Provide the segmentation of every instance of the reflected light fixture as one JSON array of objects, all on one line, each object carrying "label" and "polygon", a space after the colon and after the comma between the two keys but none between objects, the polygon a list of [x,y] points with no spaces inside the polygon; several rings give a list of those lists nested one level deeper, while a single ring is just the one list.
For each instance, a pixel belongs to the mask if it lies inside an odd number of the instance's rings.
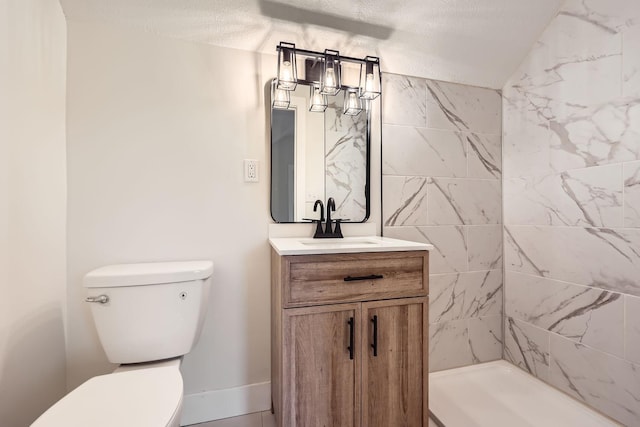
[{"label": "reflected light fixture", "polygon": [[359,96],[357,88],[349,88],[345,90],[344,97],[344,107],[343,112],[345,115],[356,116],[362,111],[362,100]]},{"label": "reflected light fixture", "polygon": [[295,90],[297,83],[297,77],[296,54],[295,43],[280,42],[278,52],[278,65],[277,84],[277,88],[287,91]]},{"label": "reflected light fixture", "polygon": [[272,79],[271,90],[272,107],[280,109],[288,109],[290,102],[290,91],[278,88],[277,83],[277,79]]},{"label": "reflected light fixture", "polygon": [[321,93],[326,95],[335,96],[341,91],[341,71],[339,51],[329,49],[325,49],[324,54],[323,72],[321,78]]},{"label": "reflected light fixture", "polygon": [[361,70],[359,86],[360,90],[360,97],[368,100],[372,100],[378,97],[381,93],[380,80],[380,75],[379,58],[370,56],[364,58],[364,62],[361,66]]},{"label": "reflected light fixture", "polygon": [[327,96],[321,93],[320,85],[316,83],[310,84],[310,104],[309,111],[314,112],[324,112],[327,108],[328,104],[327,100]]}]

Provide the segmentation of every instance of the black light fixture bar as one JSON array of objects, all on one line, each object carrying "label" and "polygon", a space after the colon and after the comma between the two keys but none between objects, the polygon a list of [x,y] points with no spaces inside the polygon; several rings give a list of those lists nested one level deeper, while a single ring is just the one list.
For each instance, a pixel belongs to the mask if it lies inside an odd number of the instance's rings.
[{"label": "black light fixture bar", "polygon": [[[295,54],[300,55],[311,57],[314,57],[320,60],[323,60],[325,53],[323,52],[309,50],[296,48],[295,50]],[[343,56],[341,53],[340,58],[341,61],[356,63],[359,64],[366,64],[367,61],[363,58],[356,58],[347,56]],[[280,52],[280,46],[276,46],[276,51]]]},{"label": "black light fixture bar", "polygon": [[[304,49],[295,48],[295,55],[313,59],[320,64],[324,63],[325,52],[316,51]],[[314,78],[308,78],[307,73],[310,71],[305,67],[305,78],[297,77],[297,82],[298,82],[304,85],[311,85],[316,83],[320,83],[320,77],[322,70],[321,64],[320,67],[312,76]],[[340,62],[347,62],[359,65],[364,67],[369,62],[364,58],[358,58],[340,55]],[[348,89],[359,88],[359,85],[344,85],[342,81],[340,86],[343,90]],[[276,47],[276,51],[280,52],[282,46],[278,45]],[[371,58],[370,56],[366,58]]]}]

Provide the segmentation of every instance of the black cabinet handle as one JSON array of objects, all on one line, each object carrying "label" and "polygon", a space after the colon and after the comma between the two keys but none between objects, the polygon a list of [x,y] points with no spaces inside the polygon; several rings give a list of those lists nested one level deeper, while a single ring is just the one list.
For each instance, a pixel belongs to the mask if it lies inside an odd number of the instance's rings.
[{"label": "black cabinet handle", "polygon": [[349,326],[350,331],[349,334],[349,345],[347,348],[349,352],[349,356],[350,360],[354,360],[354,318],[350,317],[349,321],[347,322]]},{"label": "black cabinet handle", "polygon": [[378,342],[378,318],[375,314],[371,320],[373,324],[373,343],[371,346],[373,350],[373,356],[377,358]]},{"label": "black cabinet handle", "polygon": [[374,280],[379,279],[381,279],[385,276],[376,274],[370,274],[372,275],[364,276],[354,276],[356,277],[349,276],[345,277],[344,280],[345,282],[354,281]]}]

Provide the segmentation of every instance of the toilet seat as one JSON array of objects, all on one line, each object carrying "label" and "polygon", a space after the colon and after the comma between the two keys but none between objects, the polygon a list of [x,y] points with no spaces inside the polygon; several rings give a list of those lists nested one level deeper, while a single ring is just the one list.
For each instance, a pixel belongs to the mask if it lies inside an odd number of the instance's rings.
[{"label": "toilet seat", "polygon": [[111,374],[98,376],[90,379],[68,394],[49,409],[33,423],[31,427],[115,427],[154,427],[179,425],[179,418],[182,405],[183,383],[178,365],[159,364],[159,366],[149,365],[140,369],[118,371]]}]

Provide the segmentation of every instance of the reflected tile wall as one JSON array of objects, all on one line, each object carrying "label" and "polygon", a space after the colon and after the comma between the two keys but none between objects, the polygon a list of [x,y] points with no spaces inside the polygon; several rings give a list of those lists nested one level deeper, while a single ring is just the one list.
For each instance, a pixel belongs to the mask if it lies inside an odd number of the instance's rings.
[{"label": "reflected tile wall", "polygon": [[385,236],[434,244],[430,257],[430,370],[434,371],[499,359],[502,353],[502,249],[501,180],[502,175],[501,136],[501,96],[499,91],[396,75],[384,74],[383,79],[383,232]]},{"label": "reflected tile wall", "polygon": [[[353,174],[353,170],[364,170],[366,166],[366,118],[365,114],[350,116],[342,114],[341,104],[333,104],[326,110],[325,119],[326,150],[325,159],[325,176],[326,194],[332,195],[336,202],[336,218],[348,218],[355,221],[361,221],[366,215],[366,177],[361,174]],[[332,102],[336,102],[334,97]]]},{"label": "reflected tile wall", "polygon": [[504,170],[505,359],[626,425],[640,425],[640,314],[640,171],[640,2],[623,0],[567,0],[503,90],[504,140],[503,164]]}]

